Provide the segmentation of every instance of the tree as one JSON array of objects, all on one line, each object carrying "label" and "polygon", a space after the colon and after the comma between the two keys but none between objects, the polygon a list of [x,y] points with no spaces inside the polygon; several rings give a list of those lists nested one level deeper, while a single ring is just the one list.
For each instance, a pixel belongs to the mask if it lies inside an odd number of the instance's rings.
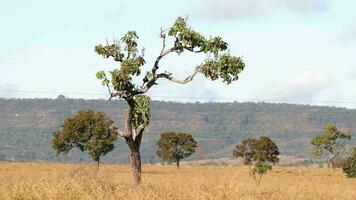
[{"label": "tree", "polygon": [[192,154],[195,153],[197,147],[197,143],[192,136],[192,135],[185,133],[165,132],[167,133],[162,133],[160,138],[157,143],[158,145],[157,155],[162,158],[162,160],[170,162],[176,162],[177,167],[179,167],[180,160],[184,158],[188,157]]},{"label": "tree", "polygon": [[[244,69],[245,65],[242,58],[233,56],[227,51],[229,45],[219,37],[210,37],[208,39],[188,26],[186,19],[179,17],[171,27],[165,30],[161,29],[160,36],[162,40],[162,48],[158,56],[153,63],[150,70],[145,73],[140,84],[135,83],[135,77],[139,77],[141,73],[141,69],[145,64],[144,53],[144,49],[139,53],[137,41],[138,37],[135,31],[129,31],[118,41],[113,41],[112,43],[100,44],[94,48],[97,53],[105,58],[111,58],[118,63],[118,67],[109,72],[110,79],[104,71],[97,72],[96,77],[102,81],[102,85],[107,87],[110,96],[109,100],[116,97],[125,100],[128,105],[125,122],[125,126],[123,131],[119,131],[119,135],[124,137],[129,148],[131,168],[135,185],[139,184],[141,179],[141,161],[139,148],[141,143],[142,135],[149,123],[150,111],[150,98],[144,95],[161,79],[165,79],[178,84],[185,84],[192,81],[196,74],[201,73],[206,77],[212,80],[220,79],[225,83],[229,84],[238,79],[240,72]],[[173,76],[173,74],[167,71],[163,72],[158,72],[161,67],[161,60],[174,52],[179,55],[184,52],[207,54],[207,57],[201,64],[194,68],[193,72],[184,79],[180,80]],[[166,42],[172,42],[172,46],[168,48]]]},{"label": "tree", "polygon": [[243,160],[245,165],[253,165],[251,173],[256,181],[256,174],[258,174],[259,178],[257,182],[259,185],[263,175],[269,170],[271,170],[273,165],[279,162],[279,157],[278,159],[279,151],[277,145],[268,137],[263,136],[258,139],[252,138],[248,138],[242,141],[242,143],[236,146],[233,152],[233,156],[239,158],[240,156]]},{"label": "tree", "polygon": [[353,151],[352,155],[346,159],[346,160],[342,168],[344,172],[347,176],[348,177],[352,178],[356,177],[356,148],[354,148]]},{"label": "tree", "polygon": [[351,140],[351,135],[349,132],[345,132],[338,130],[336,126],[333,124],[326,124],[324,127],[324,132],[320,134],[313,137],[311,143],[314,146],[313,153],[314,154],[318,156],[322,156],[324,152],[322,151],[325,150],[330,153],[329,154],[329,168],[334,168],[332,160],[337,150],[344,147],[343,140]]},{"label": "tree", "polygon": [[51,142],[52,147],[56,150],[57,155],[64,154],[68,153],[72,148],[77,148],[83,151],[87,151],[90,155],[94,161],[96,161],[99,167],[101,157],[106,155],[106,154],[114,149],[114,141],[118,138],[117,133],[117,128],[112,126],[113,122],[110,118],[106,117],[105,113],[101,112],[95,112],[92,110],[81,110],[73,117],[67,118],[64,122],[60,131],[53,132],[53,138]]}]

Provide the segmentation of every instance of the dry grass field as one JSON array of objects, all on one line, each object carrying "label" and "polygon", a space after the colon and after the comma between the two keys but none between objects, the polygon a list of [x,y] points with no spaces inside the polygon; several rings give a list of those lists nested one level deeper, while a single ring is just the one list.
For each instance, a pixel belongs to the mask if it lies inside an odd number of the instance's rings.
[{"label": "dry grass field", "polygon": [[201,167],[183,166],[179,170],[173,166],[143,165],[143,180],[142,185],[136,188],[132,186],[129,165],[102,165],[98,173],[95,165],[75,165],[35,163],[0,163],[0,199],[56,199],[60,200],[71,199],[145,199],[149,200],[156,199],[199,199],[203,200],[210,199],[259,199],[263,200],[272,199],[284,200],[291,199],[313,199],[318,200],[327,199],[356,200],[356,179],[347,179],[340,170],[335,172],[329,169],[311,168],[287,168],[277,167],[264,177],[259,187],[250,176],[246,167]]}]

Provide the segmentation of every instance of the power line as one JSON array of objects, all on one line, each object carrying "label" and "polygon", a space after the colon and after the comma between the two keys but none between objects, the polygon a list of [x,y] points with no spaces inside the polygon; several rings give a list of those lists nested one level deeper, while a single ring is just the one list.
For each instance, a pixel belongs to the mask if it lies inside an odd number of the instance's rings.
[{"label": "power line", "polygon": [[[320,101],[304,100],[298,99],[300,100],[282,99],[274,99],[252,98],[225,98],[203,97],[190,97],[174,96],[154,95],[150,95],[151,97],[156,98],[180,99],[185,100],[202,100],[213,101],[211,100],[220,101],[242,101],[247,102],[245,101],[256,102],[265,102],[286,103],[293,103],[300,104],[304,103],[323,104],[356,104],[356,100],[352,101]],[[43,94],[53,94],[74,95],[82,95],[103,96],[108,96],[108,94],[106,93],[97,93],[75,92],[63,92],[49,91],[27,90],[0,90],[0,93],[22,93]]]}]

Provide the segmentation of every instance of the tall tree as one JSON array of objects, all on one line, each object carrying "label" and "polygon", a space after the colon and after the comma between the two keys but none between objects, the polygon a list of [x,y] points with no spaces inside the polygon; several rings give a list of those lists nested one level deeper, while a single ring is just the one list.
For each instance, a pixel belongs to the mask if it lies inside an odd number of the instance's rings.
[{"label": "tall tree", "polygon": [[268,137],[263,136],[258,139],[252,138],[248,138],[243,140],[241,144],[237,145],[233,152],[233,156],[239,158],[240,156],[243,160],[245,165],[253,165],[251,173],[256,180],[256,173],[259,174],[259,178],[256,182],[259,184],[263,175],[268,172],[267,171],[273,169],[271,164],[275,164],[279,162],[279,157],[278,159],[279,151],[277,145]]},{"label": "tall tree", "polygon": [[313,137],[311,143],[314,147],[313,152],[313,154],[320,156],[322,156],[324,151],[322,150],[326,150],[329,154],[329,158],[328,160],[329,164],[329,168],[333,168],[333,163],[332,161],[335,155],[337,150],[344,147],[343,141],[347,140],[351,140],[351,133],[347,132],[340,131],[334,124],[326,124],[324,127],[324,132],[320,134]]},{"label": "tall tree", "polygon": [[179,167],[180,161],[182,159],[188,157],[192,154],[195,153],[197,147],[197,143],[194,139],[191,134],[184,133],[166,132],[167,133],[162,133],[160,138],[157,143],[158,145],[157,155],[163,159],[161,160],[172,162],[176,162],[177,167]]},{"label": "tall tree", "polygon": [[52,133],[53,137],[51,143],[52,147],[56,150],[57,155],[61,154],[65,154],[69,152],[72,148],[77,148],[83,151],[87,151],[90,155],[94,161],[96,161],[99,167],[101,157],[106,155],[109,152],[113,150],[114,146],[114,141],[118,138],[117,133],[117,128],[112,126],[113,122],[110,118],[106,117],[105,113],[101,112],[95,112],[92,110],[81,110],[73,117],[67,118],[64,122],[60,131],[56,131]]},{"label": "tall tree", "polygon": [[[143,95],[149,91],[152,86],[157,85],[158,80],[165,79],[178,84],[185,84],[192,81],[198,72],[213,80],[221,79],[225,83],[229,84],[238,79],[238,76],[245,66],[244,62],[241,58],[230,55],[228,51],[228,44],[219,37],[214,37],[206,38],[201,34],[195,31],[187,25],[187,20],[183,18],[179,17],[171,27],[165,30],[161,29],[160,36],[162,40],[162,48],[159,54],[152,64],[151,69],[145,73],[140,84],[135,84],[134,77],[140,76],[142,67],[146,64],[144,57],[144,49],[139,53],[137,41],[138,37],[135,31],[128,31],[120,40],[109,43],[97,45],[94,49],[97,53],[105,58],[111,58],[118,63],[118,67],[108,73],[111,75],[110,79],[104,71],[100,71],[96,74],[97,78],[101,80],[103,85],[107,87],[110,95],[110,99],[117,97],[126,100],[128,107],[125,122],[124,130],[119,132],[120,136],[124,137],[129,148],[130,154],[130,160],[134,183],[139,185],[141,178],[141,168],[140,147],[142,135],[149,122],[149,103],[150,99]],[[158,72],[162,65],[160,61],[169,55],[174,53],[179,54],[186,52],[197,54],[206,54],[207,58],[199,65],[194,68],[192,73],[182,80],[176,78],[172,73],[168,72],[169,68],[165,66],[165,72]],[[171,42],[171,46],[167,48],[167,42]]]}]

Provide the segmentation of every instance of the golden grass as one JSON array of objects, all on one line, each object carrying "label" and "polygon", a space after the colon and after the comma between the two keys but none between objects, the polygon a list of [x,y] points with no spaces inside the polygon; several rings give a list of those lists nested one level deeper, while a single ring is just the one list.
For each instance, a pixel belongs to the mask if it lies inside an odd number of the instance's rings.
[{"label": "golden grass", "polygon": [[262,179],[261,185],[257,186],[253,179],[249,175],[247,167],[202,167],[182,166],[180,170],[172,166],[159,166],[143,165],[143,181],[140,187],[132,187],[129,165],[102,165],[97,174],[95,165],[75,165],[39,163],[0,163],[0,199],[56,199],[60,200],[71,199],[145,199],[149,200],[160,199],[199,199],[203,200],[210,199],[259,199],[263,200],[272,199],[284,200],[293,199],[303,199],[318,200],[329,199],[356,200],[356,179],[347,179],[340,170],[334,171],[328,169],[310,168],[292,168],[276,167]]}]

